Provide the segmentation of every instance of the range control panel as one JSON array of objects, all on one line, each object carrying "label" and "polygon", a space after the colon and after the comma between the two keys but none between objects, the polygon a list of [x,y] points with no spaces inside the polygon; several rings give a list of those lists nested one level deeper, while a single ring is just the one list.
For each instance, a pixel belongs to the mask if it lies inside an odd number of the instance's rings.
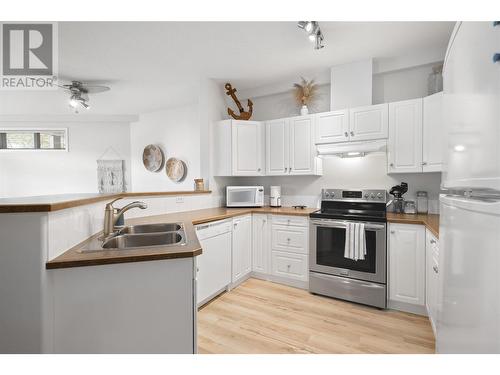
[{"label": "range control panel", "polygon": [[322,189],[322,200],[355,201],[381,202],[386,203],[387,201],[387,194],[386,190],[380,189],[368,189],[366,190],[362,189],[358,190],[328,189]]}]

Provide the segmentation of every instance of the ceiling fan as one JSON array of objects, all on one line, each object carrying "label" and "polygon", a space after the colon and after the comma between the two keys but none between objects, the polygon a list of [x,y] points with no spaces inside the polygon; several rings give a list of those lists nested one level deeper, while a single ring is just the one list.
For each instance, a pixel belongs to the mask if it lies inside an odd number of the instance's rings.
[{"label": "ceiling fan", "polygon": [[91,84],[79,81],[73,80],[70,84],[60,85],[57,84],[55,85],[67,91],[70,95],[69,102],[69,106],[77,113],[80,108],[88,109],[90,108],[89,101],[89,94],[95,94],[104,92],[110,90],[110,87],[102,85]]}]

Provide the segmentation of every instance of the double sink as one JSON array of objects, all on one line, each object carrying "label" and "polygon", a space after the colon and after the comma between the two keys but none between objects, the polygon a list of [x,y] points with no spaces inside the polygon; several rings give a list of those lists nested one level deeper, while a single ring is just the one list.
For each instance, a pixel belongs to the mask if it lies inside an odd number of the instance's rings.
[{"label": "double sink", "polygon": [[[186,245],[186,237],[183,223],[158,223],[156,224],[151,224],[124,226],[113,236],[103,241],[102,250],[122,250],[138,248],[165,246]],[[100,251],[98,250],[86,250],[89,251]]]}]

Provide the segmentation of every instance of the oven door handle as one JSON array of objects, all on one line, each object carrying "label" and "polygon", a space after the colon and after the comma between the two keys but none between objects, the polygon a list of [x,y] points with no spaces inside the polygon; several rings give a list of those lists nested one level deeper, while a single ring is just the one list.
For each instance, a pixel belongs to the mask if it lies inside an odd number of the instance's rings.
[{"label": "oven door handle", "polygon": [[[343,228],[345,229],[348,222],[344,221],[319,220],[311,220],[311,223],[316,226],[328,227],[337,228]],[[369,229],[380,230],[385,229],[385,225],[381,224],[364,223],[365,225],[365,229]]]}]

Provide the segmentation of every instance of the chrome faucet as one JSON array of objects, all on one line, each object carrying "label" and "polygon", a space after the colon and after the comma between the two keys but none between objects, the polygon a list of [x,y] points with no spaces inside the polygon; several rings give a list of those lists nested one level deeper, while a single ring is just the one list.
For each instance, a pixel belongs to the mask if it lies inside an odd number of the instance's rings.
[{"label": "chrome faucet", "polygon": [[118,220],[122,217],[124,213],[130,209],[135,208],[147,209],[147,204],[143,202],[137,201],[132,202],[121,208],[117,208],[113,207],[113,203],[123,198],[119,197],[108,203],[105,207],[105,211],[103,233],[101,239],[105,240],[111,235],[116,233],[116,224]]}]

